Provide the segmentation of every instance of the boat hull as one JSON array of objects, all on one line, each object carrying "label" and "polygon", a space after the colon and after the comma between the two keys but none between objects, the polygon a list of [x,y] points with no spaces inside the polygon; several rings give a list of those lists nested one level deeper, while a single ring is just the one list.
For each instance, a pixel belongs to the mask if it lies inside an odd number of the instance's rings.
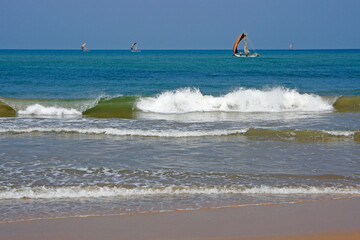
[{"label": "boat hull", "polygon": [[253,54],[233,54],[234,57],[246,57],[244,58],[249,57],[259,57],[259,54],[255,53]]}]

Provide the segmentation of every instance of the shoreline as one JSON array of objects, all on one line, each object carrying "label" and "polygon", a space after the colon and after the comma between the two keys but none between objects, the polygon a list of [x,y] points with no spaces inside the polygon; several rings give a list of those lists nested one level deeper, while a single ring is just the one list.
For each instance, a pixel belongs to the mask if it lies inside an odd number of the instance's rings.
[{"label": "shoreline", "polygon": [[0,222],[0,225],[5,224],[22,223],[26,222],[41,221],[50,221],[55,220],[74,219],[91,218],[114,217],[134,216],[138,215],[161,214],[181,212],[204,211],[210,210],[227,209],[239,208],[254,207],[270,206],[287,205],[291,205],[311,203],[319,203],[324,202],[344,200],[355,199],[360,199],[360,195],[356,196],[344,197],[323,199],[307,200],[290,202],[264,203],[252,203],[236,205],[230,205],[209,207],[197,208],[172,209],[164,210],[153,210],[155,211],[150,210],[138,211],[130,213],[110,214],[97,215],[69,216],[49,218],[40,218],[28,219]]},{"label": "shoreline", "polygon": [[332,239],[356,239],[360,233],[360,216],[358,211],[360,204],[360,198],[356,198],[312,201],[293,203],[239,206],[194,210],[186,210],[166,212],[148,213],[129,215],[84,217],[78,217],[42,220],[31,220],[20,222],[0,223],[0,239],[6,239],[78,239],[161,239],[283,239],[279,236],[284,236],[284,239],[319,239],[337,236],[340,238],[329,238]]}]

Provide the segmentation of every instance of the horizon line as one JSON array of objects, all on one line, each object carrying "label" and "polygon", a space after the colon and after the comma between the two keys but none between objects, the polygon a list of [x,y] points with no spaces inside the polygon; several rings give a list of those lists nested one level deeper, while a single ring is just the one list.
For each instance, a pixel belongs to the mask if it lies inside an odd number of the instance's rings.
[{"label": "horizon line", "polygon": [[[307,50],[360,50],[360,48],[317,48],[319,49],[313,48],[302,48],[289,50],[288,48],[284,48],[276,49],[264,48],[266,49],[252,49],[254,52],[254,50],[259,51],[266,50],[282,51],[282,50],[286,51]],[[230,49],[141,49],[141,51],[210,51],[208,50],[215,51],[232,51],[232,49],[228,48]],[[49,48],[16,48],[18,49],[12,48],[0,48],[0,51],[7,50],[47,50],[60,51],[64,50],[69,51],[82,51],[81,49],[73,48],[69,49],[53,48],[55,49]],[[89,51],[130,51],[130,49],[89,49]]]}]

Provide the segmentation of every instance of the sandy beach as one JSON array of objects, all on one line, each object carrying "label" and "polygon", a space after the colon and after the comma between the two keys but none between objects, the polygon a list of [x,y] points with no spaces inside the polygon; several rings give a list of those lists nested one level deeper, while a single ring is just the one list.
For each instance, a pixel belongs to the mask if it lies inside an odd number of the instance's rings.
[{"label": "sandy beach", "polygon": [[307,202],[291,204],[282,204],[223,208],[173,212],[140,214],[132,215],[58,219],[52,220],[42,220],[0,224],[0,239],[28,239],[79,239],[110,239],[202,239],[359,239],[360,235],[360,198]]}]

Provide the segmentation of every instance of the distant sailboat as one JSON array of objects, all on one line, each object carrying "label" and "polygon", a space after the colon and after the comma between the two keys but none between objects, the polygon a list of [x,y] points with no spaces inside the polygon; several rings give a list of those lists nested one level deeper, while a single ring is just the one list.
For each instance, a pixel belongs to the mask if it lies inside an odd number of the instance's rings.
[{"label": "distant sailboat", "polygon": [[81,49],[82,51],[87,52],[88,51],[86,47],[86,43],[85,43],[81,45]]},{"label": "distant sailboat", "polygon": [[141,52],[141,50],[138,50],[137,45],[137,44],[138,43],[134,42],[131,47],[131,52]]},{"label": "distant sailboat", "polygon": [[289,47],[289,50],[294,50],[293,47],[293,43],[291,43]]},{"label": "distant sailboat", "polygon": [[[233,56],[238,57],[257,57],[260,55],[256,53],[256,52],[252,54],[251,53],[248,48],[247,45],[247,37],[243,32],[238,38],[235,43],[233,47]],[[237,49],[237,48],[239,44],[243,38],[245,38],[244,49],[244,53],[240,52],[240,54]]]}]

